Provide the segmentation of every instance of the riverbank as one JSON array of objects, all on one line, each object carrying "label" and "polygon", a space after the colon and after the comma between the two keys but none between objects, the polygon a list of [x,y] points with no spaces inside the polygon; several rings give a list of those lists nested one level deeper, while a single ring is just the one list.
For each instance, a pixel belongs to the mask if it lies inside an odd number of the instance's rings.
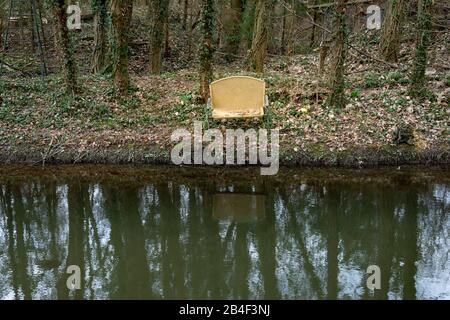
[{"label": "riverbank", "polygon": [[[344,152],[338,151],[320,151],[311,149],[311,152],[304,150],[297,152],[292,152],[281,149],[280,165],[285,166],[330,167],[363,168],[370,168],[380,166],[423,165],[433,165],[450,164],[450,151],[442,149],[432,149],[419,151],[409,147],[393,147],[381,149],[350,149]],[[0,164],[45,164],[49,165],[60,164],[153,164],[168,165],[172,164],[170,157],[170,150],[154,148],[142,149],[136,148],[126,149],[128,148],[84,149],[81,153],[79,149],[60,146],[53,148],[38,147],[34,145],[21,145],[23,146],[4,147],[0,153]]]},{"label": "riverbank", "polygon": [[25,181],[30,182],[43,180],[72,181],[95,181],[113,183],[120,180],[124,184],[140,184],[150,182],[157,183],[171,181],[182,184],[191,185],[198,183],[205,184],[212,184],[218,186],[230,184],[261,184],[262,182],[276,186],[296,185],[324,181],[331,183],[368,183],[389,185],[393,183],[412,185],[419,181],[426,181],[435,183],[450,184],[450,165],[417,166],[409,165],[395,167],[387,166],[359,169],[347,168],[289,167],[285,166],[280,167],[279,171],[276,175],[268,176],[262,176],[258,167],[254,166],[239,167],[235,166],[180,166],[155,164],[157,165],[131,165],[127,164],[115,165],[86,164],[50,165],[0,165],[0,183],[5,183],[13,181]]},{"label": "riverbank", "polygon": [[[429,92],[423,100],[415,100],[408,95],[408,68],[404,72],[374,66],[374,71],[364,71],[367,65],[357,65],[355,60],[348,75],[347,104],[344,109],[337,110],[326,105],[327,89],[317,72],[317,54],[304,54],[286,59],[272,58],[265,74],[260,75],[243,72],[240,65],[216,67],[215,79],[242,74],[263,78],[266,83],[272,112],[272,127],[280,131],[280,164],[291,166],[323,166],[368,167],[387,165],[424,164],[450,164],[450,152],[448,124],[449,116],[450,77],[445,70],[431,70],[428,76]],[[170,164],[170,153],[175,144],[169,140],[174,130],[184,128],[192,132],[194,121],[204,120],[204,105],[198,100],[198,77],[195,69],[188,68],[155,76],[132,76],[133,90],[129,97],[123,98],[115,93],[108,78],[99,76],[81,76],[81,91],[75,96],[68,96],[61,92],[62,82],[58,76],[49,76],[43,81],[39,78],[0,78],[0,163],[53,164],[91,163],[114,164]],[[218,130],[260,128],[264,125],[259,119],[212,122],[210,126]]]}]

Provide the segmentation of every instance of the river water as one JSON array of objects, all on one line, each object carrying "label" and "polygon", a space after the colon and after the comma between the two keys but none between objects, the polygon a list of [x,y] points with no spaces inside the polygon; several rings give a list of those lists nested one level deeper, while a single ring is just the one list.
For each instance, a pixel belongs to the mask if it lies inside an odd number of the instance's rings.
[{"label": "river water", "polygon": [[[0,299],[312,299],[450,299],[450,168],[404,168],[365,170],[309,169],[281,169],[277,177],[261,177],[258,170],[245,168],[229,170],[196,168],[105,166],[4,167],[0,168]],[[80,290],[67,289],[67,266],[78,266],[80,271]],[[378,266],[380,271],[380,289],[368,289],[368,266]]]}]

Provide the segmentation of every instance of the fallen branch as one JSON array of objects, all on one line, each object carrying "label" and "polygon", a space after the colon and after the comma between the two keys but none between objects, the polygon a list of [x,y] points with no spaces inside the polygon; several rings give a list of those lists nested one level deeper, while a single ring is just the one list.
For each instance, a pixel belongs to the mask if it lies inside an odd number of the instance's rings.
[{"label": "fallen branch", "polygon": [[[372,60],[382,63],[392,68],[398,68],[398,66],[392,64],[380,59],[374,57],[362,51],[350,44],[348,44],[348,46],[356,51],[361,54]],[[330,34],[334,34],[329,29],[315,22],[313,18],[307,11],[305,12],[308,17],[310,21],[309,22],[313,25]],[[288,10],[292,12],[293,14],[297,16],[294,11],[290,8],[282,1],[282,5]],[[362,1],[354,1],[348,4],[360,3],[367,2],[369,1],[365,1],[361,0]],[[332,6],[336,3],[329,3],[331,4],[326,4]]]},{"label": "fallen branch", "polygon": [[348,75],[360,73],[372,70],[369,68],[365,68],[367,69],[358,70],[346,73],[346,75]]},{"label": "fallen branch", "polygon": [[8,63],[3,60],[0,59],[0,64],[1,64],[7,67],[8,68],[12,69],[12,70],[20,72],[23,75],[29,75],[29,74],[21,69],[17,68],[18,67],[15,67]]},{"label": "fallen branch", "polygon": [[371,56],[365,52],[360,50],[354,46],[350,44],[347,45],[354,50],[370,59],[384,64],[390,67],[391,68],[398,68],[398,66],[387,62],[383,60],[376,58],[372,56]]},{"label": "fallen branch", "polygon": [[[330,3],[321,4],[313,5],[307,5],[308,10],[309,9],[320,8],[324,8],[333,6],[337,5],[337,2],[332,2]],[[351,1],[347,2],[347,5],[360,4],[365,3],[372,2],[372,0],[353,0],[355,1]]]},{"label": "fallen branch", "polygon": [[137,45],[135,46],[142,45],[147,45],[151,42],[147,41],[134,41],[130,43],[132,44],[130,45]]},{"label": "fallen branch", "polygon": [[35,165],[39,163],[42,163],[42,166],[45,166],[45,161],[46,163],[47,159],[51,158],[64,151],[64,150],[61,146],[63,142],[64,141],[58,142],[54,145],[53,146],[54,138],[55,137],[52,137],[47,149],[43,154],[41,151],[41,155],[42,159],[32,164]]}]

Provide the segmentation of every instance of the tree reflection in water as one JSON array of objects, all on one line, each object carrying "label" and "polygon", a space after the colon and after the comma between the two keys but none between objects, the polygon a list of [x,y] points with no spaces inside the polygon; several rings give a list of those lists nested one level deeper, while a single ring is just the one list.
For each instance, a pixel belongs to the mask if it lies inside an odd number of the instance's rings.
[{"label": "tree reflection in water", "polygon": [[[231,214],[214,214],[214,195],[224,190],[250,194],[260,187],[260,182],[237,181],[223,185],[193,179],[183,182],[146,180],[122,182],[120,177],[109,179],[84,178],[52,179],[11,179],[0,183],[0,299],[208,299],[228,298],[241,299],[373,299],[450,298],[450,249],[449,184],[405,174],[380,182],[373,182],[370,178],[357,181],[342,179],[318,179],[280,183],[265,182],[263,191],[264,214],[258,213],[248,219],[242,217],[248,209],[240,210],[239,216]],[[72,292],[66,288],[66,268],[70,265],[80,265],[82,272],[82,289]],[[381,290],[371,291],[366,288],[366,270],[369,265],[379,265],[382,271]]]}]

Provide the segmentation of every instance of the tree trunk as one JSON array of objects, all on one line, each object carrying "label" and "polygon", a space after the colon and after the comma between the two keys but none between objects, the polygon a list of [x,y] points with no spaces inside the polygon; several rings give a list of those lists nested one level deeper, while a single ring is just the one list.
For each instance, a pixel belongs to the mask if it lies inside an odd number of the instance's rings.
[{"label": "tree trunk", "polygon": [[264,64],[267,56],[268,38],[268,32],[270,16],[269,11],[270,10],[269,5],[270,0],[257,0],[256,9],[255,21],[255,25],[253,35],[252,45],[249,56],[249,66],[251,70],[261,73],[264,69]]},{"label": "tree trunk", "polygon": [[[219,49],[222,47],[222,33],[224,33],[223,28],[223,21],[222,17],[218,16],[216,16],[216,23],[215,21],[216,29],[216,39],[215,47]],[[216,10],[221,13],[224,11],[225,4],[223,2],[217,1],[219,2],[216,2],[217,7]]]},{"label": "tree trunk", "polygon": [[47,42],[46,35],[45,36],[44,26],[42,22],[43,20],[43,12],[45,11],[44,6],[44,1],[38,0],[36,3],[37,7],[39,23],[38,23],[40,31],[41,37],[41,41],[43,45],[44,49]]},{"label": "tree trunk", "polygon": [[36,28],[35,29],[34,19],[36,18],[34,14],[33,5],[33,4],[32,0],[30,0],[29,6],[30,22],[31,20],[30,27],[30,32],[31,30],[30,37],[30,41],[32,45],[33,50],[36,51],[37,47],[36,45],[37,41]]},{"label": "tree trunk", "polygon": [[289,56],[293,54],[295,50],[295,45],[293,39],[295,23],[296,23],[296,17],[294,13],[293,13],[295,10],[292,2],[288,2],[287,5],[289,6],[289,10],[287,10],[286,24],[285,45],[285,50],[284,54]]},{"label": "tree trunk", "polygon": [[150,48],[150,61],[149,72],[152,74],[158,74],[161,72],[162,64],[162,49],[164,38],[165,32],[164,28],[167,18],[168,14],[168,10],[169,0],[152,0],[153,2],[154,14],[153,25],[151,33]]},{"label": "tree trunk", "polygon": [[383,59],[390,62],[397,62],[399,57],[401,37],[401,26],[403,19],[404,14],[405,0],[391,0],[390,2],[385,21],[380,42],[380,52]]},{"label": "tree trunk", "polygon": [[294,51],[293,38],[293,34],[296,16],[292,13],[296,10],[293,6],[292,0],[287,0],[283,6],[282,34],[281,44],[281,48],[280,52],[284,55],[291,55]]},{"label": "tree trunk", "polygon": [[200,49],[200,88],[199,93],[202,99],[205,101],[209,98],[209,85],[212,79],[213,67],[213,61],[214,49],[213,38],[215,17],[214,6],[214,0],[202,0],[201,4],[202,6],[202,32],[203,38]]},{"label": "tree trunk", "polygon": [[283,12],[282,27],[282,31],[280,48],[280,52],[281,54],[285,54],[286,50],[286,22],[287,10],[285,6],[283,6]]},{"label": "tree trunk", "polygon": [[188,20],[189,4],[189,0],[184,0],[183,15],[183,30],[185,30],[186,31],[188,27],[187,22],[188,24]]},{"label": "tree trunk", "polygon": [[430,40],[432,11],[433,0],[419,0],[418,7],[419,5],[418,16],[418,30],[415,56],[411,81],[410,94],[414,96],[423,96],[426,91],[426,75],[425,75],[427,63],[427,52]]},{"label": "tree trunk", "polygon": [[[313,48],[315,43],[316,26],[318,17],[318,9],[314,8],[313,11],[313,22],[311,34],[310,43],[310,48]],[[318,4],[317,0],[315,3],[316,4]]]},{"label": "tree trunk", "polygon": [[1,6],[0,4],[0,45],[4,44],[3,43],[3,33],[4,27],[5,11],[2,4]]},{"label": "tree trunk", "polygon": [[322,78],[324,72],[326,59],[328,55],[330,47],[327,44],[323,43],[320,47],[319,67],[319,74]]},{"label": "tree trunk", "polygon": [[242,48],[249,52],[251,48],[252,41],[253,37],[253,29],[255,24],[254,21],[255,21],[256,5],[255,0],[247,0],[246,2],[242,20],[242,29],[241,27],[242,35],[241,40]]},{"label": "tree trunk", "polygon": [[91,62],[91,73],[98,73],[104,70],[105,64],[105,59],[107,51],[107,23],[108,18],[107,5],[107,0],[93,0],[92,4],[94,15],[94,26],[95,30],[94,41],[94,49]]},{"label": "tree trunk", "polygon": [[121,95],[128,95],[129,92],[130,80],[128,68],[129,62],[129,49],[128,45],[129,39],[129,31],[131,22],[133,5],[132,1],[124,0],[113,0],[111,5],[112,23],[112,29],[114,42],[113,47],[113,57],[114,61],[113,68],[114,85]]},{"label": "tree trunk", "polygon": [[231,0],[231,27],[228,34],[227,39],[227,46],[226,51],[230,60],[232,60],[233,56],[237,55],[240,47],[241,39],[241,25],[244,9],[244,4],[243,0]]},{"label": "tree trunk", "polygon": [[147,3],[147,16],[149,25],[152,26],[153,24],[154,15],[153,0],[147,0],[146,5]]},{"label": "tree trunk", "polygon": [[343,108],[345,105],[345,68],[348,40],[348,35],[346,21],[346,7],[348,0],[339,0],[336,8],[335,17],[335,24],[336,32],[335,36],[333,62],[331,72],[330,86],[332,91],[329,100],[329,105],[339,108]]},{"label": "tree trunk", "polygon": [[76,93],[77,85],[76,68],[74,54],[74,49],[70,38],[69,31],[67,27],[67,17],[65,1],[63,0],[52,0],[52,8],[54,13],[57,32],[58,46],[61,53],[63,65],[62,68],[63,69],[66,92],[72,94]]},{"label": "tree trunk", "polygon": [[170,45],[170,29],[169,18],[167,14],[165,25],[165,41],[164,52],[164,56],[165,58],[170,57],[171,50]]}]

